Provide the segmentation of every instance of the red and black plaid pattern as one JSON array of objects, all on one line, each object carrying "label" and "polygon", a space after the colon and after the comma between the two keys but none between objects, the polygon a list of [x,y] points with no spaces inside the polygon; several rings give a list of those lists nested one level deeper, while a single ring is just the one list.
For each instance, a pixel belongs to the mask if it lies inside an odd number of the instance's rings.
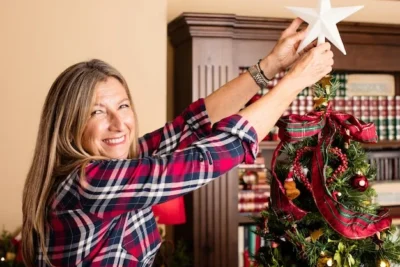
[{"label": "red and black plaid pattern", "polygon": [[[151,266],[160,244],[160,238],[151,206],[167,201],[190,192],[211,181],[241,163],[253,163],[258,151],[258,145],[256,133],[246,120],[238,115],[233,115],[214,124],[212,128],[204,104],[204,100],[200,99],[189,106],[182,114],[159,130],[140,138],[140,155],[139,159],[93,161],[85,168],[85,178],[80,177],[79,170],[73,171],[56,190],[52,204],[48,211],[49,226],[47,244],[49,258],[54,266]],[[42,252],[39,251],[37,266],[46,266]]]}]

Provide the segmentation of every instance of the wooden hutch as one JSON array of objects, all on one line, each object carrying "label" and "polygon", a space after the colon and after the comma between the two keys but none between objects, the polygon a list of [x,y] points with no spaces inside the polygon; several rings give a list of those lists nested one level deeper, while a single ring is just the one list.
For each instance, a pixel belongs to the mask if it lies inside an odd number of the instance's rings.
[{"label": "wooden hutch", "polygon": [[[178,114],[194,100],[208,95],[225,83],[237,76],[240,67],[253,65],[260,58],[268,54],[284,29],[290,24],[291,20],[270,18],[238,16],[230,14],[217,14],[185,13],[168,24],[169,37],[174,47],[174,115]],[[238,213],[238,170],[234,169],[225,175],[199,190],[184,197],[187,215],[187,223],[174,228],[175,239],[184,238],[190,246],[195,267],[227,266],[232,267],[238,266],[238,225],[250,222]],[[361,23],[339,23],[338,27],[347,52],[346,57],[334,47],[334,70],[363,73],[387,73],[395,75],[396,85],[396,95],[400,95],[400,25]],[[399,154],[400,141],[382,142],[366,148],[372,153],[383,151],[391,151],[395,154]],[[266,158],[267,167],[273,150],[277,144],[273,142],[263,142],[260,147]],[[396,207],[392,209],[393,215],[400,216],[400,208]]]}]

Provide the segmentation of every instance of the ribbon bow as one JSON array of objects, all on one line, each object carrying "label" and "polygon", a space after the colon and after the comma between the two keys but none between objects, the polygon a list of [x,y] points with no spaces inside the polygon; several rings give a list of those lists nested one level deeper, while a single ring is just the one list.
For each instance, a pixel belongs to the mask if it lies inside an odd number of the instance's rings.
[{"label": "ribbon bow", "polygon": [[373,123],[366,123],[349,114],[333,111],[329,105],[326,112],[322,111],[317,111],[302,115],[294,114],[282,117],[278,122],[280,142],[274,152],[271,164],[273,177],[272,184],[271,200],[272,208],[278,211],[282,211],[291,219],[300,220],[308,213],[296,206],[285,194],[285,190],[281,182],[277,177],[275,170],[276,162],[281,149],[285,143],[291,142],[291,143],[300,141],[307,137],[318,135],[318,144],[315,149],[312,162],[311,175],[312,196],[321,214],[332,228],[340,234],[350,239],[360,239],[372,236],[378,232],[389,228],[391,224],[391,219],[388,214],[388,210],[383,210],[377,215],[367,214],[351,211],[332,197],[326,186],[325,168],[327,163],[324,161],[322,152],[327,150],[330,146],[333,140],[334,136],[338,132],[348,138],[359,142],[368,143],[377,141],[376,131]]}]

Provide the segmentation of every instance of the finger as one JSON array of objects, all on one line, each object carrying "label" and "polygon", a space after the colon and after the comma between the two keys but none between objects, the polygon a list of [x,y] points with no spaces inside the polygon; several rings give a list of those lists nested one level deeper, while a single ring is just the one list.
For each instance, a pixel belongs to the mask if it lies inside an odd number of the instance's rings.
[{"label": "finger", "polygon": [[326,42],[322,44],[317,46],[314,48],[316,52],[324,53],[325,52],[330,50],[331,48],[331,44],[328,42]]},{"label": "finger", "polygon": [[282,37],[284,37],[284,38],[296,32],[299,27],[303,22],[303,20],[302,19],[297,17],[298,18],[294,19],[287,29],[282,33]]},{"label": "finger", "polygon": [[317,46],[317,40],[315,40],[312,42],[303,49],[303,50],[307,52],[308,51]]},{"label": "finger", "polygon": [[304,22],[301,18],[297,17],[298,18],[295,18],[287,29],[293,31],[293,32],[296,31],[297,31],[297,30],[302,23]]}]

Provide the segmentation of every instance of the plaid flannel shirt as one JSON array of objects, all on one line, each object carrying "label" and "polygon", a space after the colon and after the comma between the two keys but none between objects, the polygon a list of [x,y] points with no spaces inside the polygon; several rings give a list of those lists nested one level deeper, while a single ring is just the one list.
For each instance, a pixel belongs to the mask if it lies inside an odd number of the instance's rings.
[{"label": "plaid flannel shirt", "polygon": [[[58,188],[48,212],[49,222],[47,243],[48,255],[54,266],[99,266],[103,267],[116,266],[151,266],[161,241],[151,206],[158,204],[193,191],[223,174],[242,162],[253,163],[258,151],[256,131],[240,115],[234,115],[220,121],[212,127],[205,108],[204,100],[200,99],[189,106],[182,114],[159,130],[140,138],[140,155],[138,159],[92,161],[85,169],[85,178],[81,179],[79,170],[73,171]],[[38,266],[46,266],[42,253],[39,248]]]}]

